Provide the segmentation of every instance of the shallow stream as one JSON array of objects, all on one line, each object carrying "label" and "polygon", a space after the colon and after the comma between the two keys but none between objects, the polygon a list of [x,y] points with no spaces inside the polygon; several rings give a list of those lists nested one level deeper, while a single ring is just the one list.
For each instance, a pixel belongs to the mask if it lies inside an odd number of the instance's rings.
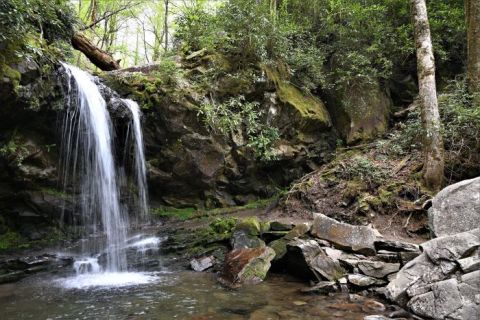
[{"label": "shallow stream", "polygon": [[217,283],[213,274],[184,271],[150,273],[149,283],[118,287],[113,284],[107,287],[94,287],[79,289],[65,288],[65,279],[71,279],[65,274],[38,274],[16,283],[0,285],[0,301],[1,319],[106,319],[194,319],[198,320],[209,319],[254,319],[258,320],[277,319],[356,319],[361,320],[364,316],[375,312],[364,311],[365,303],[359,302],[351,303],[345,295],[330,296],[300,293],[300,289],[306,285],[291,278],[281,275],[270,275],[266,281],[258,285],[246,287],[238,290],[227,290]]}]

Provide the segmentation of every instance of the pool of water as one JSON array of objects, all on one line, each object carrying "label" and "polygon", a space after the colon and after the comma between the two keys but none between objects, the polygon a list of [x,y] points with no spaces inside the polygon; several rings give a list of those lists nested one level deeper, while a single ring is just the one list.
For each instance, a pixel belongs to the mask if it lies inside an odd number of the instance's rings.
[{"label": "pool of water", "polygon": [[[365,309],[365,302],[349,302],[348,296],[344,295],[329,296],[312,294],[304,294],[299,290],[306,285],[284,275],[270,275],[266,281],[258,285],[245,287],[237,290],[226,289],[217,283],[213,274],[183,271],[172,272],[141,273],[142,278],[147,276],[148,280],[141,284],[117,286],[114,280],[93,286],[73,286],[64,285],[73,278],[68,275],[38,274],[16,283],[0,285],[0,318],[4,320],[13,319],[187,319],[195,320],[214,319],[248,319],[252,320],[289,319],[307,320],[312,319],[362,319],[366,314],[379,314]],[[87,283],[92,283],[90,278]]]}]

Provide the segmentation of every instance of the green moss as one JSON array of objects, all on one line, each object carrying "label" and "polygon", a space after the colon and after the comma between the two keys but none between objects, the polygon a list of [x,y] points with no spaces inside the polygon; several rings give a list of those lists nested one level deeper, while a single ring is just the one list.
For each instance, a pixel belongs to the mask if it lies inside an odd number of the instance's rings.
[{"label": "green moss", "polygon": [[294,107],[298,111],[302,118],[319,122],[325,127],[329,127],[331,124],[330,116],[325,106],[322,101],[310,94],[306,94],[289,82],[285,76],[286,72],[281,72],[282,68],[263,65],[262,67],[266,73],[268,78],[276,85],[277,93],[281,101]]},{"label": "green moss", "polygon": [[233,218],[216,218],[209,226],[215,233],[220,234],[231,234],[231,233],[235,226],[237,222],[237,219]]},{"label": "green moss", "polygon": [[0,236],[0,250],[10,249],[15,248],[17,248],[23,244],[23,242],[22,238],[19,234],[14,232],[9,231],[4,234]]},{"label": "green moss", "polygon": [[282,258],[287,252],[287,241],[284,239],[279,239],[272,241],[268,246],[272,248],[275,252],[276,255],[275,256],[274,260],[278,260]]},{"label": "green moss", "polygon": [[260,235],[262,230],[260,222],[256,217],[247,217],[242,220],[235,225],[235,230],[241,230],[246,232],[246,234],[256,236]]},{"label": "green moss", "polygon": [[60,197],[63,198],[68,198],[70,195],[60,190],[52,188],[42,188],[41,191],[47,194]]},{"label": "green moss", "polygon": [[163,207],[158,207],[156,208],[152,208],[151,211],[152,214],[159,217],[177,218],[181,220],[186,220],[191,218],[197,209],[193,208],[185,208]]}]

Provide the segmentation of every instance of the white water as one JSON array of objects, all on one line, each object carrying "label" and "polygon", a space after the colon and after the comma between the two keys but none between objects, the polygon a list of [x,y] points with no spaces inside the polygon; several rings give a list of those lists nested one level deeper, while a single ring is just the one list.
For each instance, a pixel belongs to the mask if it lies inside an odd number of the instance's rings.
[{"label": "white water", "polygon": [[[106,103],[99,90],[89,74],[73,66],[63,64],[67,72],[69,93],[66,101],[68,105],[63,128],[64,156],[63,166],[64,173],[64,183],[80,184],[82,222],[86,226],[91,226],[94,233],[99,220],[106,239],[106,272],[112,272],[127,271],[126,253],[123,249],[126,239],[128,224],[126,215],[120,210],[119,193],[116,178],[116,172],[113,153],[113,144],[112,126]],[[89,268],[93,273],[100,272],[101,268]],[[84,254],[90,254],[93,248],[86,248]]]},{"label": "white water", "polygon": [[[129,129],[129,135],[133,135],[134,163],[134,173],[138,190],[137,195],[136,208],[137,206],[139,212],[138,216],[142,222],[146,221],[148,213],[148,208],[146,172],[143,137],[140,118],[141,114],[139,106],[135,101],[128,99],[122,99],[128,107],[132,114],[132,123]],[[130,133],[132,125],[133,127],[133,134]]]},{"label": "white water", "polygon": [[103,287],[107,288],[112,287],[121,287],[145,284],[156,282],[158,278],[155,274],[144,272],[109,272],[105,273],[98,273],[82,274],[69,278],[57,280],[62,287],[69,289],[88,289],[94,287]]},{"label": "white water", "polygon": [[131,248],[136,249],[137,253],[144,254],[150,251],[154,252],[158,251],[161,241],[162,240],[158,237],[154,237],[154,236],[143,238],[142,239],[143,235],[141,235],[129,240],[135,240],[135,241],[129,244],[127,248]]}]

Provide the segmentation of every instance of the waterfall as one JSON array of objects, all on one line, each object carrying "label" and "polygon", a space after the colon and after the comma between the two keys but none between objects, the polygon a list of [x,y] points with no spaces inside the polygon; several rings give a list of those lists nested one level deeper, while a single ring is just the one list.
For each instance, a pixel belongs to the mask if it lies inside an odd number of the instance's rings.
[{"label": "waterfall", "polygon": [[137,197],[136,205],[138,212],[138,216],[142,222],[145,222],[148,214],[148,207],[146,174],[146,170],[143,140],[140,117],[141,115],[140,109],[138,105],[135,101],[128,99],[122,99],[132,113],[132,119],[127,136],[127,140],[132,140],[133,144],[134,164],[134,174],[137,186]]},{"label": "waterfall", "polygon": [[126,271],[127,267],[126,254],[124,248],[127,235],[128,219],[125,213],[120,209],[119,192],[116,177],[116,171],[113,152],[113,136],[111,119],[107,110],[106,103],[99,90],[89,74],[73,66],[63,64],[68,76],[68,97],[66,101],[68,105],[63,124],[63,159],[62,163],[64,184],[80,184],[80,208],[84,225],[92,227],[93,231],[96,231],[96,225],[100,220],[106,237],[106,271],[111,272]]}]

